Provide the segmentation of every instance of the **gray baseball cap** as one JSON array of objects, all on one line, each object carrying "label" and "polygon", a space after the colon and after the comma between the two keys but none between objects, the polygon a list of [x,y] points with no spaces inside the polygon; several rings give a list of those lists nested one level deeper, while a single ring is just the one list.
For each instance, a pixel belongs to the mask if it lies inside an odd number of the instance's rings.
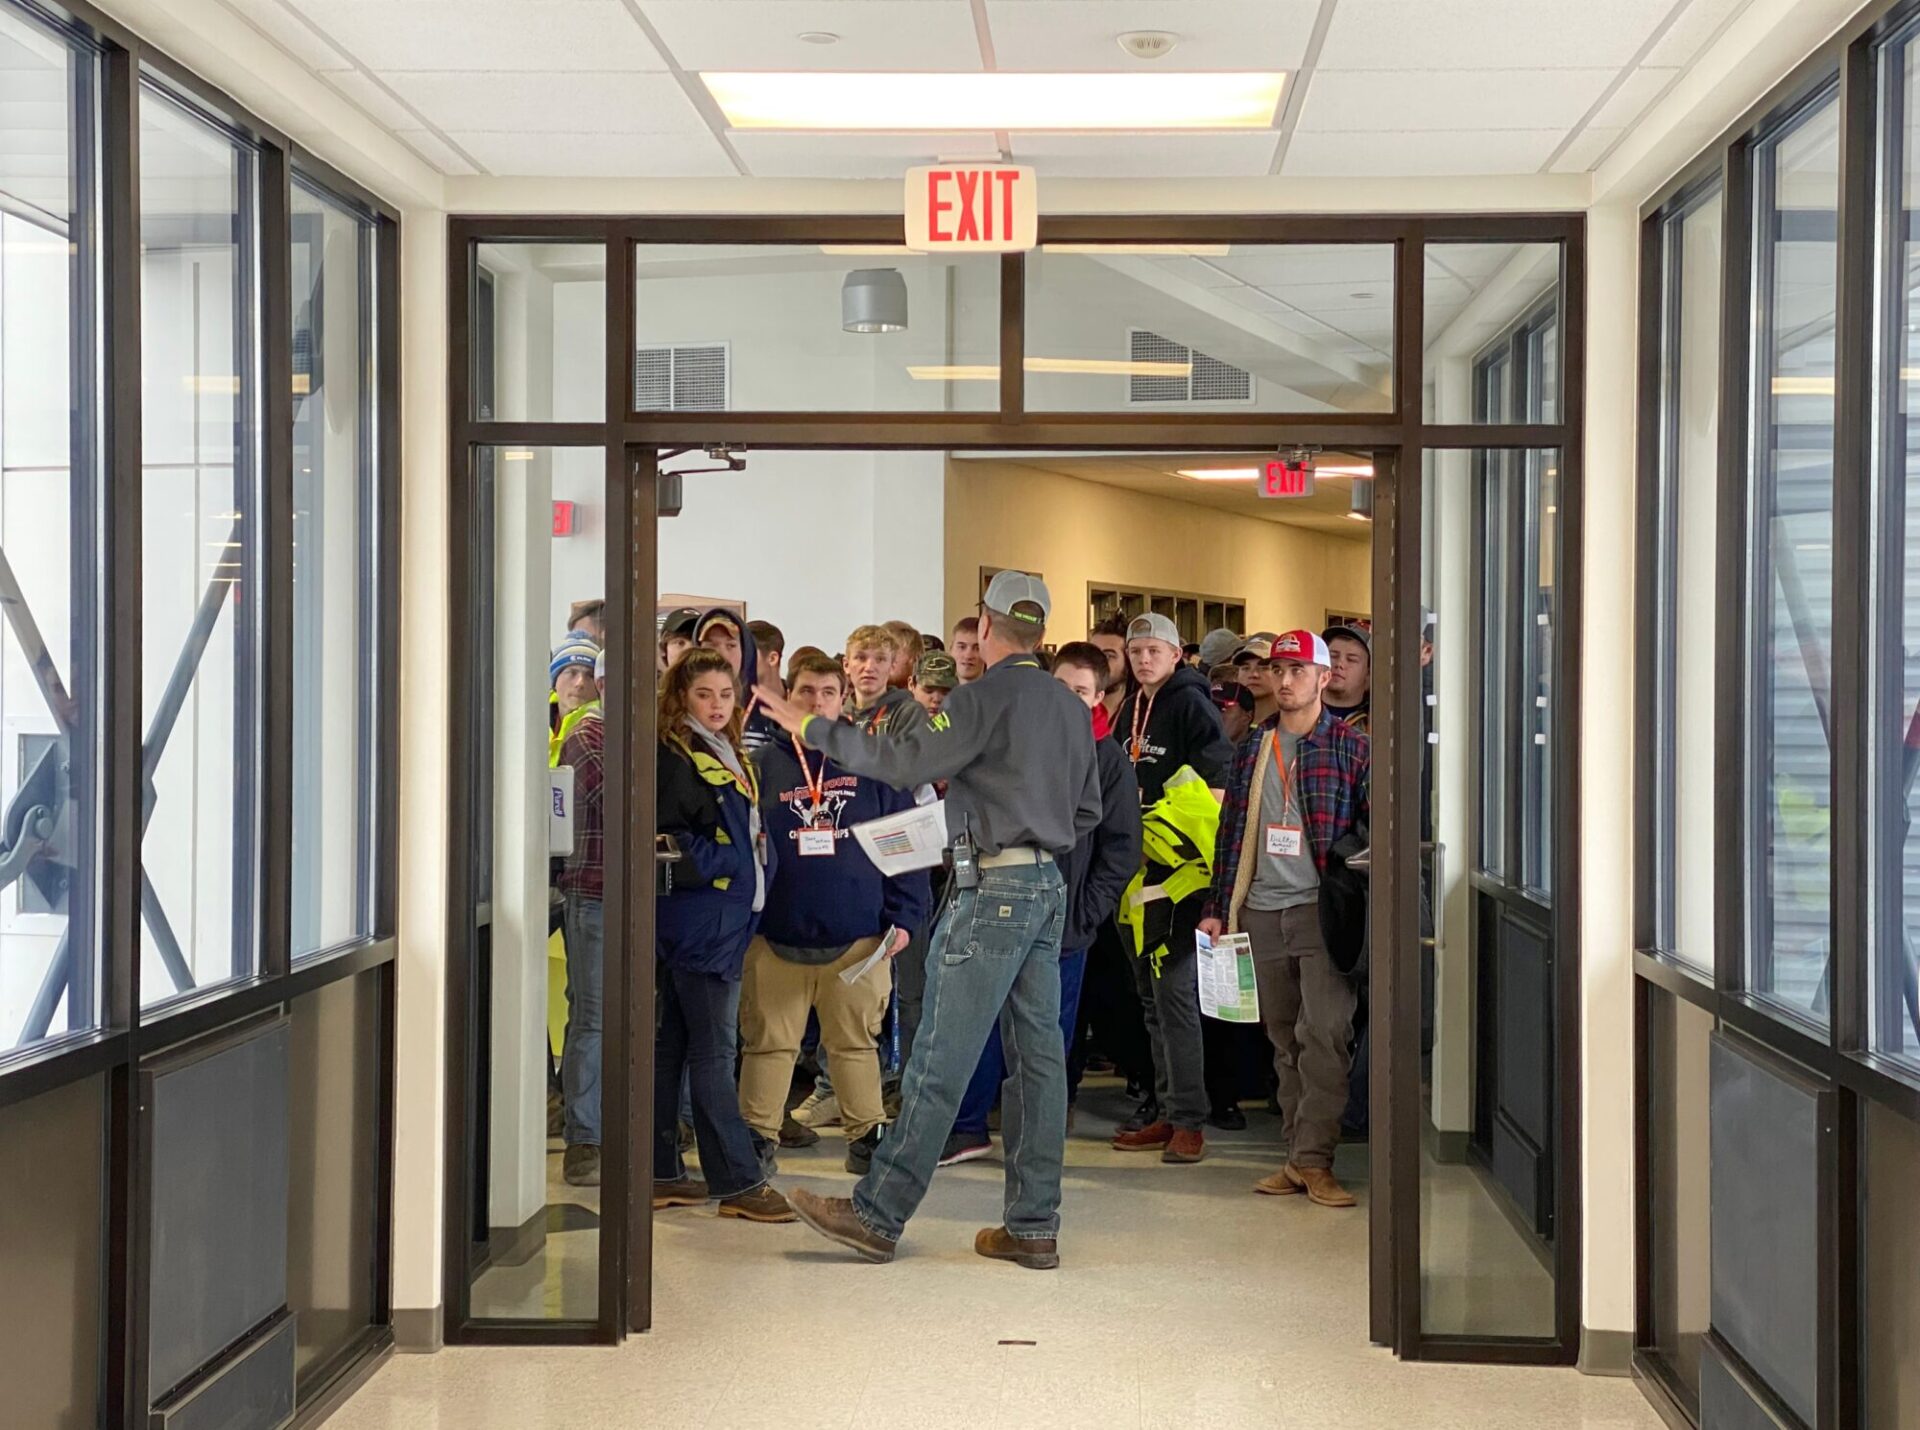
[{"label": "gray baseball cap", "polygon": [[[1045,583],[1038,577],[1010,569],[1000,571],[992,577],[983,600],[983,605],[995,614],[1034,625],[1042,625],[1051,612],[1051,600]],[[1038,621],[1030,615],[1015,611],[1014,607],[1021,603],[1030,603],[1038,606],[1042,614]]]},{"label": "gray baseball cap", "polygon": [[1234,652],[1241,644],[1241,639],[1236,633],[1224,628],[1217,628],[1209,632],[1199,643],[1200,668],[1210,670],[1216,665],[1229,660]]},{"label": "gray baseball cap", "polygon": [[1182,641],[1177,628],[1169,617],[1159,613],[1148,613],[1134,618],[1127,627],[1126,638],[1128,642],[1143,639],[1156,639],[1171,645],[1177,650],[1182,649]]}]

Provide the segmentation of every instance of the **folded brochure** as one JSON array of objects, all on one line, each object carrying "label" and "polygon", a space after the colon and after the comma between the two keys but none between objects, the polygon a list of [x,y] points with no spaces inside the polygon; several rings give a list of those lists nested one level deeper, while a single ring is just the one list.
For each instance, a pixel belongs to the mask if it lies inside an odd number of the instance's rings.
[{"label": "folded brochure", "polygon": [[1237,1023],[1257,1023],[1260,1019],[1257,988],[1252,963],[1250,938],[1242,932],[1211,939],[1205,932],[1196,931],[1196,971],[1200,1004],[1203,1014],[1221,1021]]}]

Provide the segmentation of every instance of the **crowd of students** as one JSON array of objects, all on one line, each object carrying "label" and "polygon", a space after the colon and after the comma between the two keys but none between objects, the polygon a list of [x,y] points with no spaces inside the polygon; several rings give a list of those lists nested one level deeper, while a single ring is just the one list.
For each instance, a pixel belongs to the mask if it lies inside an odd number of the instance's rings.
[{"label": "crowd of students", "polygon": [[[1365,875],[1346,860],[1367,847],[1369,634],[1359,627],[1241,634],[1220,630],[1189,646],[1164,614],[1105,621],[1088,638],[1043,652],[1050,670],[1087,708],[1103,812],[1063,865],[1068,907],[1060,944],[1061,1024],[1071,1098],[1089,1066],[1111,1065],[1139,1099],[1111,1143],[1177,1165],[1203,1160],[1206,1128],[1244,1129],[1243,1101],[1263,1101],[1283,1116],[1288,1161],[1253,1189],[1337,1207],[1355,1204],[1330,1170],[1339,1139],[1365,1133]],[[657,827],[679,850],[671,892],[656,899],[655,1208],[717,1203],[722,1217],[783,1222],[795,1215],[774,1184],[780,1152],[841,1128],[849,1172],[865,1172],[897,1106],[897,1079],[922,1023],[928,935],[950,879],[944,869],[883,876],[852,836],[857,824],[939,798],[935,787],[897,789],[842,768],[753,709],[752,690],[762,680],[804,711],[885,738],[938,727],[948,693],[985,674],[978,620],[961,618],[943,641],[898,621],[858,626],[835,652],[787,645],[779,628],[724,608],[669,611],[659,631]],[[602,918],[602,613],[587,602],[553,654],[553,761],[573,768],[575,848],[556,869],[567,950],[569,1017],[554,1119],[569,1183],[598,1182]],[[1201,1016],[1195,935],[1248,934],[1263,1022],[1247,1027]],[[939,1165],[992,1153],[991,1115],[1005,1069],[997,1029],[981,1049]],[[818,1072],[796,1103],[796,1069]]]}]

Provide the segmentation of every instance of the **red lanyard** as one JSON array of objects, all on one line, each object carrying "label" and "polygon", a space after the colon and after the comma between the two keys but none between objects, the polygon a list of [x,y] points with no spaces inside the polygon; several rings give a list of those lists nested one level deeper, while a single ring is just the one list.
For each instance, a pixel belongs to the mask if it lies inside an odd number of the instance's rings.
[{"label": "red lanyard", "polygon": [[888,714],[888,707],[881,706],[876,708],[869,718],[864,732],[869,736],[876,735],[881,720]]},{"label": "red lanyard", "polygon": [[824,786],[827,759],[823,753],[818,777],[813,773],[808,764],[803,745],[795,735],[792,741],[811,799],[811,817],[816,819],[824,803]]},{"label": "red lanyard", "polygon": [[1143,692],[1136,692],[1132,723],[1130,745],[1130,758],[1136,766],[1141,757],[1142,739],[1150,720],[1152,707],[1157,693]]},{"label": "red lanyard", "polygon": [[[1279,739],[1279,729],[1277,725],[1271,734],[1273,760],[1280,771],[1283,802],[1280,818],[1283,822],[1291,808],[1304,823],[1304,810],[1297,808],[1294,803],[1292,774],[1287,767]],[[1296,752],[1295,769],[1301,756]]]}]

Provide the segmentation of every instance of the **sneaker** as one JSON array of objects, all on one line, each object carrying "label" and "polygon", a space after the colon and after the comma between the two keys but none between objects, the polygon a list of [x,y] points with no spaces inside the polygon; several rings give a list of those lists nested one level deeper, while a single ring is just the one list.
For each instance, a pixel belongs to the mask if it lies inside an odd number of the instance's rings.
[{"label": "sneaker", "polygon": [[994,1149],[991,1138],[986,1135],[955,1131],[947,1138],[937,1165],[944,1167],[979,1159],[990,1155]]},{"label": "sneaker", "polygon": [[703,1205],[709,1198],[708,1186],[704,1181],[690,1176],[684,1176],[672,1182],[654,1182],[651,1202],[653,1209],[659,1210],[671,1208]]},{"label": "sneaker", "polygon": [[1208,1119],[1209,1124],[1221,1130],[1236,1131],[1245,1130],[1249,1124],[1243,1111],[1236,1105],[1229,1104],[1212,1111]]},{"label": "sneaker", "polygon": [[880,1129],[877,1125],[858,1139],[847,1139],[845,1166],[847,1171],[856,1176],[864,1176],[870,1168],[873,1156],[880,1140]]},{"label": "sneaker", "polygon": [[1160,1120],[1139,1129],[1119,1131],[1112,1140],[1111,1146],[1119,1150],[1158,1150],[1170,1144],[1175,1136],[1175,1130],[1170,1122]]},{"label": "sneaker", "polygon": [[1017,1238],[1000,1226],[981,1230],[976,1236],[975,1252],[984,1257],[1009,1261],[1026,1268],[1039,1270],[1056,1269],[1059,1265],[1057,1241],[1053,1239]]},{"label": "sneaker", "polygon": [[1138,1106],[1135,1111],[1129,1118],[1118,1125],[1117,1131],[1123,1133],[1136,1132],[1162,1121],[1162,1109],[1154,1096],[1148,1095]]},{"label": "sneaker", "polygon": [[791,1112],[792,1117],[799,1124],[816,1130],[841,1125],[842,1119],[837,1096],[832,1093],[822,1094],[816,1091]]},{"label": "sneaker", "polygon": [[804,1148],[817,1144],[821,1136],[809,1127],[802,1126],[789,1113],[784,1119],[777,1140],[782,1148],[793,1149]]},{"label": "sneaker", "polygon": [[796,1213],[785,1197],[770,1184],[764,1184],[757,1189],[723,1200],[719,1208],[719,1217],[741,1219],[764,1224],[788,1223],[797,1219]]},{"label": "sneaker", "polygon": [[850,1199],[822,1197],[800,1188],[793,1194],[792,1208],[807,1225],[829,1239],[852,1250],[871,1263],[887,1263],[893,1259],[897,1243],[868,1230],[855,1213]]},{"label": "sneaker", "polygon": [[1179,1164],[1199,1163],[1205,1156],[1204,1135],[1200,1130],[1176,1130],[1162,1152],[1162,1163]]},{"label": "sneaker", "polygon": [[577,1186],[599,1186],[601,1181],[601,1151],[597,1145],[580,1144],[566,1147],[563,1160],[563,1176],[567,1184]]}]

